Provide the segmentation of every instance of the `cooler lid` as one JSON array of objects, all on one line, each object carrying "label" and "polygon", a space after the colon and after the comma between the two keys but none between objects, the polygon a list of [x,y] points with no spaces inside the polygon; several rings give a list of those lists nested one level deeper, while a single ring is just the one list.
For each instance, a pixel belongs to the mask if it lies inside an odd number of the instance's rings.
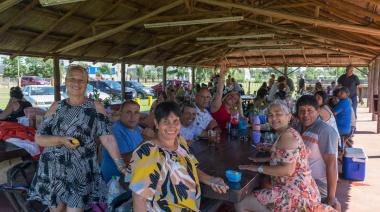
[{"label": "cooler lid", "polygon": [[366,158],[366,156],[361,148],[346,148],[345,151],[345,155],[344,155],[345,157],[356,158]]}]

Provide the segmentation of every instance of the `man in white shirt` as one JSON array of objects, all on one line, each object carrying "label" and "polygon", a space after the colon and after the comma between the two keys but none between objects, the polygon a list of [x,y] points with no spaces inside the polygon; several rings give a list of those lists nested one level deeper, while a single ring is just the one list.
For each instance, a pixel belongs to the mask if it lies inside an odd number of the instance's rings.
[{"label": "man in white shirt", "polygon": [[197,126],[193,124],[196,117],[196,106],[191,103],[184,103],[181,108],[181,115],[180,119],[181,125],[180,133],[186,140],[189,146],[190,145],[191,145],[198,136],[203,137],[208,137],[208,131],[204,130]]},{"label": "man in white shirt", "polygon": [[217,123],[206,109],[210,104],[211,97],[210,92],[209,90],[205,88],[201,88],[197,93],[195,98],[196,108],[196,118],[193,124],[194,125],[199,127],[203,130],[206,129],[206,130],[214,128],[218,126]]}]

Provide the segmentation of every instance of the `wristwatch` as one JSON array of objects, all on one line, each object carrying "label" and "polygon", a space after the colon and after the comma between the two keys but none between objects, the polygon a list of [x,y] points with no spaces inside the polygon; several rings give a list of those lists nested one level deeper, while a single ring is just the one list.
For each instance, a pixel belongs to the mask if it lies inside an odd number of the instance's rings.
[{"label": "wristwatch", "polygon": [[257,171],[260,173],[262,173],[264,171],[263,166],[262,164],[258,169]]}]

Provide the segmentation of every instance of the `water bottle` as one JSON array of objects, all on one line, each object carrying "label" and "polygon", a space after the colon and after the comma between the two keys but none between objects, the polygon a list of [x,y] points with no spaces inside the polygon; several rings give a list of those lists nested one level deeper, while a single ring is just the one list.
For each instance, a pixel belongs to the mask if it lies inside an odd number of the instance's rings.
[{"label": "water bottle", "polygon": [[186,91],[184,97],[184,102],[189,102],[191,99],[188,91]]},{"label": "water bottle", "polygon": [[231,137],[233,138],[237,138],[238,136],[238,132],[239,118],[239,114],[237,110],[237,106],[236,108],[235,106],[234,111],[231,115],[230,121],[231,123],[231,131],[230,129]]},{"label": "water bottle", "polygon": [[121,186],[118,180],[117,181],[117,176],[112,176],[112,179],[108,182],[107,187],[108,185],[108,194],[107,203],[110,204],[113,200],[115,198],[125,191]]}]

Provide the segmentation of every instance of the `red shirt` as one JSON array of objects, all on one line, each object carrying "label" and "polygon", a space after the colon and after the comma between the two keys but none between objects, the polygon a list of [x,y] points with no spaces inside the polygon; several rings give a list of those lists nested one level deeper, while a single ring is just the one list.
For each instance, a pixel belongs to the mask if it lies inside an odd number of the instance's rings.
[{"label": "red shirt", "polygon": [[231,115],[226,109],[223,102],[222,103],[222,104],[218,110],[214,113],[211,113],[211,115],[216,121],[218,125],[222,130],[226,129],[226,125],[229,120],[230,122]]}]

